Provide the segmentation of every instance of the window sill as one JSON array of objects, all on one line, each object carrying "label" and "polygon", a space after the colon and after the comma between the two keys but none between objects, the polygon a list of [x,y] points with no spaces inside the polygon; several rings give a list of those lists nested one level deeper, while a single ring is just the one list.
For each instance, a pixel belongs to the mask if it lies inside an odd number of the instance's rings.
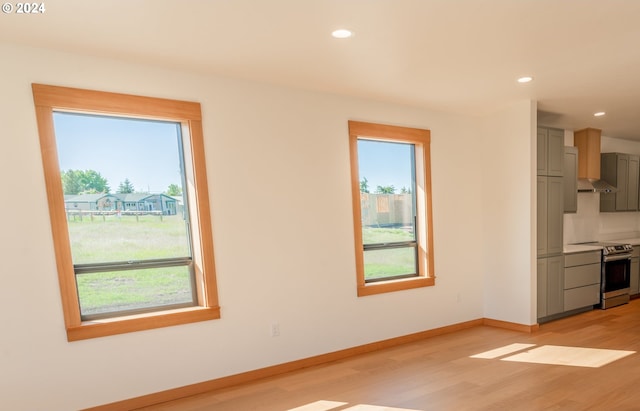
[{"label": "window sill", "polygon": [[220,318],[220,307],[190,307],[180,309],[134,315],[130,316],[112,318],[108,319],[96,320],[82,322],[80,326],[67,328],[67,340],[71,342],[81,340],[126,333],[172,326],[216,319]]},{"label": "window sill", "polygon": [[410,279],[393,280],[382,282],[371,283],[358,286],[358,297],[392,292],[409,289],[431,286],[435,285],[435,277],[415,277]]}]

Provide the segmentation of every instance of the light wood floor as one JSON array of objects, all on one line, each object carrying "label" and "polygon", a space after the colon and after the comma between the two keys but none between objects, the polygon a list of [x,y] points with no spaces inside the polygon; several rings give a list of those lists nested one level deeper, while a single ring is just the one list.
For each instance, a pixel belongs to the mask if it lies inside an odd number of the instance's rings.
[{"label": "light wood floor", "polygon": [[[597,310],[542,325],[539,331],[529,334],[483,326],[469,329],[290,373],[248,384],[183,399],[143,409],[162,411],[289,411],[317,411],[340,410],[377,411],[401,409],[426,411],[475,410],[640,410],[640,300],[634,300],[629,304],[603,311]],[[598,357],[600,353],[615,354],[619,351],[602,351],[568,350],[554,351],[554,346],[629,351],[633,352],[606,365],[591,367],[512,361],[519,358],[565,363]],[[469,357],[512,344],[531,344],[511,354],[503,353],[494,359]],[[549,356],[531,356],[537,352]]]}]

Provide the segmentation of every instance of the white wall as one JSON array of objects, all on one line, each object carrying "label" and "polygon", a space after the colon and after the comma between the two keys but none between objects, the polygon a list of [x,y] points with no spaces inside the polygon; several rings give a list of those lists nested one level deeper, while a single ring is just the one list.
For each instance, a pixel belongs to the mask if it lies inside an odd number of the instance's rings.
[{"label": "white wall", "polygon": [[[634,238],[640,234],[640,212],[600,213],[600,193],[578,193],[577,213],[564,214],[564,244],[569,244],[593,241],[603,241],[615,239]],[[602,136],[601,141],[601,152],[616,152],[640,155],[640,142],[618,139]],[[565,129],[565,145],[573,146],[573,132]]]},{"label": "white wall", "polygon": [[522,324],[535,324],[536,279],[535,275],[536,213],[535,169],[536,147],[536,102],[522,101],[484,119],[483,129],[485,136],[483,155],[483,224],[484,240],[482,244],[485,261],[484,306],[484,317]]},{"label": "white wall", "polygon": [[[496,133],[483,142],[478,120],[407,107],[289,89],[128,63],[42,50],[0,45],[3,62],[0,80],[0,183],[9,201],[3,202],[3,228],[0,232],[0,323],[3,327],[0,348],[0,410],[70,410],[103,404],[486,316],[526,324],[528,319],[521,298],[528,300],[531,195],[526,174],[531,148],[526,136],[529,122],[524,105],[519,105],[491,120]],[[68,343],[65,337],[31,90],[31,82],[198,101],[202,108],[222,319],[206,322]],[[362,298],[356,298],[347,131],[347,119],[429,128],[432,133],[432,164],[436,286]],[[507,248],[508,261],[485,260],[487,239]],[[271,338],[269,330],[271,321],[280,322],[281,337]],[[486,278],[501,285],[482,294]],[[260,207],[255,206],[255,198],[264,199]],[[507,150],[508,156],[498,155],[498,150]],[[484,182],[481,169],[488,168]]]}]

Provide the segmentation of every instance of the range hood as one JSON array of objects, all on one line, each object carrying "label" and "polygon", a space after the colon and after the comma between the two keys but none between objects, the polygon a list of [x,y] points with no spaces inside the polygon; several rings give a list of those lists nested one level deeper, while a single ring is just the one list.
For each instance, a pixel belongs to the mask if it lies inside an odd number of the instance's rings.
[{"label": "range hood", "polygon": [[585,129],[574,131],[574,146],[578,148],[578,181],[577,192],[610,193],[618,191],[616,187],[603,180],[600,179],[600,152],[601,130],[592,128]]},{"label": "range hood", "polygon": [[615,187],[603,180],[582,179],[578,179],[577,192],[598,193],[610,193],[618,191],[616,187]]}]

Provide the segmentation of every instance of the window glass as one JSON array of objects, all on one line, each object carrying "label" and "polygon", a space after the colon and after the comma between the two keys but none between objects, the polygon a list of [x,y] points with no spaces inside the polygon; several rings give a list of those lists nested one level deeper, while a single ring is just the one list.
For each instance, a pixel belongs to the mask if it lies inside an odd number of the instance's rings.
[{"label": "window glass", "polygon": [[77,275],[78,291],[81,313],[86,319],[116,312],[139,312],[179,305],[192,306],[194,298],[192,287],[191,273],[188,266],[98,272],[88,272]]},{"label": "window glass", "polygon": [[415,192],[415,148],[413,144],[388,142],[363,139],[358,139],[358,155],[362,224],[362,236],[364,248],[364,259],[365,281],[378,281],[382,279],[403,276],[417,275],[416,236],[415,213],[416,209]]},{"label": "window glass", "polygon": [[365,249],[364,254],[364,260],[365,280],[369,282],[396,277],[416,276],[417,268],[416,251],[415,247],[400,247],[398,248],[386,248],[369,250]]},{"label": "window glass", "polygon": [[91,318],[109,313],[126,313],[157,307],[195,305],[195,298],[191,268],[191,252],[183,186],[184,180],[180,123],[60,112],[54,112],[53,117],[71,252],[77,278],[78,295],[83,318]]}]

